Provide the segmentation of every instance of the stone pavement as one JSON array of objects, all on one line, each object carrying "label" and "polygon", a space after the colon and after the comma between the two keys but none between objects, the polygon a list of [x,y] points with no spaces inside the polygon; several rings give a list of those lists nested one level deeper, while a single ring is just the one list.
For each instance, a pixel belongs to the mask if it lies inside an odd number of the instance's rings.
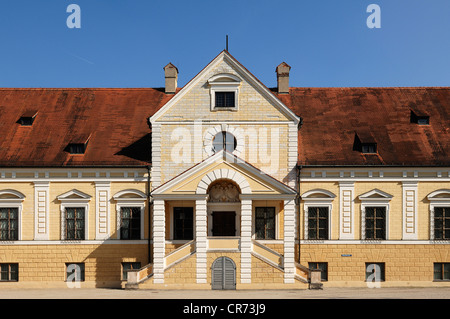
[{"label": "stone pavement", "polygon": [[195,299],[233,299],[237,300],[242,299],[352,299],[450,299],[450,287],[441,288],[326,288],[322,290],[241,290],[236,291],[198,290],[131,290],[96,288],[71,288],[55,289],[51,288],[43,289],[0,289],[0,299],[186,299],[190,300]]}]

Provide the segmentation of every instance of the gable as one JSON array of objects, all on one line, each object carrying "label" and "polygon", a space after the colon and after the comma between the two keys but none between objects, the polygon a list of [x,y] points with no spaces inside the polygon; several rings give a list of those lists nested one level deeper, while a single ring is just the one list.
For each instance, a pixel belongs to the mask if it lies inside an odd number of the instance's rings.
[{"label": "gable", "polygon": [[265,175],[255,168],[245,162],[236,160],[235,156],[228,154],[223,159],[223,150],[200,164],[195,166],[155,189],[151,195],[183,195],[206,194],[210,183],[217,180],[226,179],[236,182],[240,189],[242,194],[277,195],[284,194],[295,195],[296,191],[267,175]]},{"label": "gable", "polygon": [[[197,120],[220,121],[293,121],[298,122],[297,116],[288,108],[269,90],[264,86],[227,52],[223,51],[206,67],[184,87],[177,93],[175,97],[149,119],[152,123],[161,122],[193,121]],[[215,90],[236,91],[236,108],[232,110],[212,110],[211,106],[215,103],[212,98]]]}]

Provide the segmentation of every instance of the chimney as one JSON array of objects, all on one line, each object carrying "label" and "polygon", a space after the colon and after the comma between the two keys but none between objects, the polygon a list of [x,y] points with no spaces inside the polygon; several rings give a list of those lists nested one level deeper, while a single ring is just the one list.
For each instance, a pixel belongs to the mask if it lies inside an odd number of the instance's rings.
[{"label": "chimney", "polygon": [[277,77],[278,93],[281,94],[288,94],[289,92],[289,73],[291,68],[287,63],[283,62],[282,63],[278,65],[276,69]]},{"label": "chimney", "polygon": [[171,62],[164,67],[165,75],[165,93],[168,94],[173,94],[176,92],[177,86],[178,70]]}]

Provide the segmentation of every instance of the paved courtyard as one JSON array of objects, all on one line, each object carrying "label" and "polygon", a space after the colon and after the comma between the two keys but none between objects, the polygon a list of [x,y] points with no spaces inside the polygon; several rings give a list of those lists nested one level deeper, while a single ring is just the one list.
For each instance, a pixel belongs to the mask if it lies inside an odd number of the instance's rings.
[{"label": "paved courtyard", "polygon": [[262,290],[246,291],[188,290],[130,290],[95,288],[72,288],[64,289],[0,289],[0,299],[237,299],[340,299],[450,299],[450,288],[335,288],[326,288],[322,290]]}]

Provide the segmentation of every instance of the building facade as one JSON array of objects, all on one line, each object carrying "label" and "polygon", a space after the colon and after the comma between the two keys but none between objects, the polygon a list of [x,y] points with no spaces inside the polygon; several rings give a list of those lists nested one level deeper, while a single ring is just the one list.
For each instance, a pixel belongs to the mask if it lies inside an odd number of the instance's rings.
[{"label": "building facade", "polygon": [[450,131],[450,88],[289,88],[290,66],[284,62],[276,67],[277,88],[269,89],[227,52],[223,51],[182,88],[177,87],[178,69],[170,63],[164,67],[165,89],[4,89],[0,90],[1,126],[5,133],[0,145],[0,244],[1,284],[5,287],[81,286],[167,289],[306,289],[312,285],[338,286],[448,286],[450,282]]}]

